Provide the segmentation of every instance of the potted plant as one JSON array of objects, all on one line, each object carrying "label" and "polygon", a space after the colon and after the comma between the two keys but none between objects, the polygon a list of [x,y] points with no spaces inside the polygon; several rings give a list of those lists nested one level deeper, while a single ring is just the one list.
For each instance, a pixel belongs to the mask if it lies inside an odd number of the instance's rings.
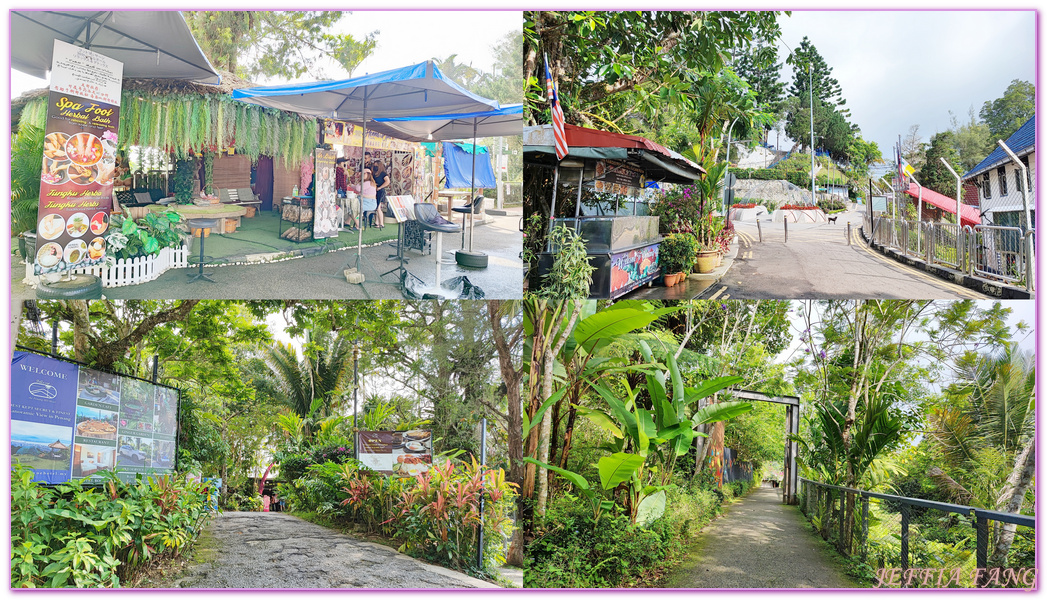
[{"label": "potted plant", "polygon": [[706,173],[694,183],[698,191],[698,216],[694,222],[694,232],[699,245],[696,267],[696,271],[700,273],[709,273],[716,267],[719,245],[716,238],[724,226],[723,218],[714,215],[714,210],[717,205],[719,187],[727,167],[726,163],[716,163],[712,157],[707,157],[703,165]]},{"label": "potted plant", "polygon": [[664,238],[659,247],[659,262],[666,277],[666,285],[670,287],[683,280],[691,269],[694,262],[698,246],[696,238],[688,233],[674,233]]}]

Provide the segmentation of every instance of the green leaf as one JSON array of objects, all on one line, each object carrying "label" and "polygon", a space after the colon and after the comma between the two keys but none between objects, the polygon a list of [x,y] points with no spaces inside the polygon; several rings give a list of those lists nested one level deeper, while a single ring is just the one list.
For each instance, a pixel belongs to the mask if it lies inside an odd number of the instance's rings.
[{"label": "green leaf", "polygon": [[650,312],[629,308],[617,308],[614,307],[594,314],[579,322],[574,329],[573,337],[579,346],[591,353],[601,340],[608,340],[626,333],[645,327],[657,319],[657,315]]},{"label": "green leaf", "polygon": [[630,480],[635,472],[642,467],[645,461],[642,456],[630,453],[620,452],[600,459],[597,465],[602,485],[604,489],[610,490],[622,483]]},{"label": "green leaf", "polygon": [[[624,435],[621,429],[608,414],[603,411],[577,406],[577,413],[587,418],[596,425],[616,438],[623,439]],[[526,426],[524,435],[526,436]]]},{"label": "green leaf", "polygon": [[138,228],[136,224],[133,220],[129,218],[125,218],[121,227],[121,231],[126,235],[130,235],[136,232]]},{"label": "green leaf", "polygon": [[666,507],[666,495],[664,491],[658,491],[655,493],[647,496],[639,503],[636,513],[636,524],[640,526],[645,526],[663,515]]},{"label": "green leaf", "polygon": [[703,382],[696,388],[686,388],[687,404],[691,404],[698,400],[712,395],[725,388],[742,382],[744,378],[736,376],[717,377],[716,378]]},{"label": "green leaf", "polygon": [[692,421],[699,424],[708,424],[731,419],[752,410],[752,404],[747,402],[724,402],[706,406],[696,411],[692,418]]},{"label": "green leaf", "polygon": [[526,457],[522,461],[544,467],[549,470],[554,471],[566,479],[576,487],[581,492],[588,497],[592,497],[594,493],[591,489],[587,480],[580,474],[557,467],[537,460],[530,457]]},{"label": "green leaf", "polygon": [[526,413],[523,415],[525,420],[523,432],[523,437],[527,437],[533,427],[541,423],[543,416],[547,409],[560,400],[566,392],[568,388],[564,387],[556,391],[547,399],[541,404],[532,417],[527,417]]}]

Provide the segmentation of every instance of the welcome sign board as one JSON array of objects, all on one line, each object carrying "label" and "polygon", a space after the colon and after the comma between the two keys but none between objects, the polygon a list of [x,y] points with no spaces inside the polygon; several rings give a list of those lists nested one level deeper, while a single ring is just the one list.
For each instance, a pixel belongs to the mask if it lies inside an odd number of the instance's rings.
[{"label": "welcome sign board", "polygon": [[106,373],[54,358],[19,351],[14,353],[11,371],[11,440],[12,464],[18,463],[35,470],[34,481],[57,484],[76,479],[100,480],[100,471],[118,469],[118,476],[125,481],[133,480],[136,475],[173,472],[176,446],[179,393],[176,389],[133,378]]}]

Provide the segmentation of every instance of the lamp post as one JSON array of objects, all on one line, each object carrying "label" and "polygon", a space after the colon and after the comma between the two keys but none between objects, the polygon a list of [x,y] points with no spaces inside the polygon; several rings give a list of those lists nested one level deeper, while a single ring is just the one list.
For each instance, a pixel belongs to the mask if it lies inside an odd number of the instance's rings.
[{"label": "lamp post", "polygon": [[940,160],[953,176],[956,180],[956,212],[958,225],[962,226],[961,217],[961,197],[962,193],[961,188],[961,178],[955,171],[944,157],[939,157]]},{"label": "lamp post", "polygon": [[808,63],[809,79],[810,105],[811,144],[811,154],[812,158],[811,179],[812,203],[815,203],[815,160],[814,133],[814,119],[813,96],[813,76],[811,62]]}]

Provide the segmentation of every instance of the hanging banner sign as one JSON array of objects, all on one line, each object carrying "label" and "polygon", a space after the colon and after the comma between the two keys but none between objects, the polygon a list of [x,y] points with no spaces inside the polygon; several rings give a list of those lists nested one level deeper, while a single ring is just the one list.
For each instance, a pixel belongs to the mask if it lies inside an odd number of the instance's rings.
[{"label": "hanging banner sign", "polygon": [[314,165],[315,181],[314,185],[313,238],[320,239],[335,237],[339,234],[339,220],[337,216],[338,209],[336,191],[336,178],[335,167],[336,153],[332,150],[328,150],[317,148],[315,152],[315,160]]},{"label": "hanging banner sign", "polygon": [[122,63],[92,51],[55,40],[54,47],[44,146],[37,231],[38,237],[34,271],[37,275],[102,264],[105,260],[106,242],[103,236],[108,228],[112,206],[122,81]]},{"label": "hanging banner sign", "polygon": [[643,172],[625,163],[611,160],[599,160],[596,165],[596,175],[595,190],[599,192],[611,192],[623,195],[637,195],[642,182]]},{"label": "hanging banner sign", "polygon": [[[332,144],[360,147],[362,143],[363,127],[351,123],[333,120],[325,120],[324,142]],[[397,150],[413,152],[418,144],[385,135],[374,131],[367,131],[367,149]]]},{"label": "hanging banner sign", "polygon": [[432,445],[431,432],[420,430],[411,430],[407,431],[361,431],[357,433],[358,453],[360,463],[373,470],[388,475],[397,474],[410,476],[427,471],[432,463]]}]

